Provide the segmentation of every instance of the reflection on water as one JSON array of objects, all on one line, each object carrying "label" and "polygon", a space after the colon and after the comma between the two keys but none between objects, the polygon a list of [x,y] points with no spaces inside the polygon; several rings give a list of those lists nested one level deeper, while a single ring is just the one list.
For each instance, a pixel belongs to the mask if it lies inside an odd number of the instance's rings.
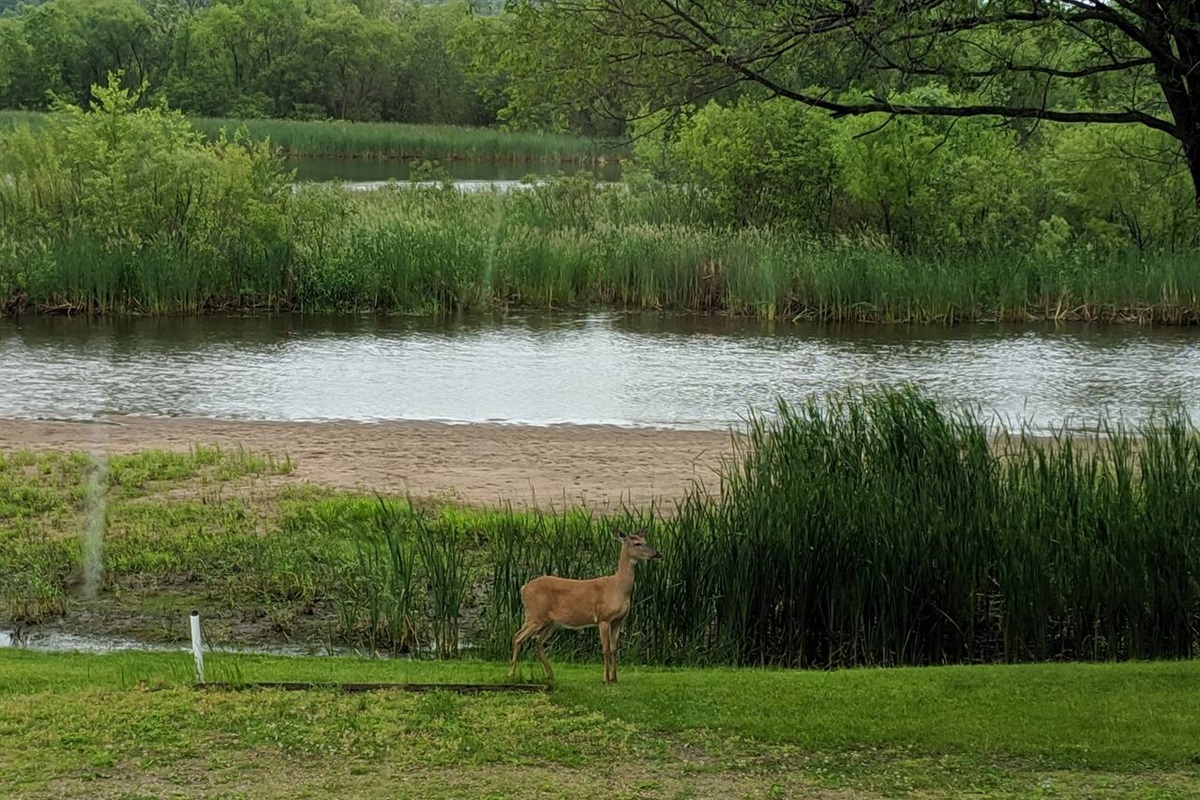
[{"label": "reflection on water", "polygon": [[1200,408],[1200,334],[1196,330],[1108,326],[829,327],[722,319],[600,314],[578,315],[517,314],[456,319],[301,318],[292,316],[88,321],[41,317],[0,324],[0,416],[80,417],[120,413],[286,420],[392,420],[497,421],[532,424],[589,423],[721,429],[739,421],[750,406],[769,410],[779,396],[792,402],[853,386],[912,382],[943,399],[982,405],[1010,428],[1025,420],[1037,428],[1089,423],[1103,409],[1132,421],[1144,421],[1154,405],[1176,400],[1196,419]]}]

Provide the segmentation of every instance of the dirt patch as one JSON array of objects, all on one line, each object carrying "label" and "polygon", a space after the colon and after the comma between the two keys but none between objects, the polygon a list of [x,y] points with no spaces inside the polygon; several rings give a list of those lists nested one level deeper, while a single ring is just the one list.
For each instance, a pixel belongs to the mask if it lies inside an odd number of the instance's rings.
[{"label": "dirt patch", "polygon": [[729,432],[686,431],[570,425],[540,427],[478,424],[462,425],[417,422],[359,423],[240,422],[202,419],[115,417],[100,425],[53,421],[0,420],[0,450],[85,451],[101,444],[110,453],[131,453],[153,449],[185,450],[197,444],[291,457],[296,468],[288,480],[336,488],[411,494],[477,505],[491,505],[499,502],[546,507],[582,504],[600,508],[671,501],[682,496],[696,480],[715,486],[719,458],[732,452],[732,438]]}]

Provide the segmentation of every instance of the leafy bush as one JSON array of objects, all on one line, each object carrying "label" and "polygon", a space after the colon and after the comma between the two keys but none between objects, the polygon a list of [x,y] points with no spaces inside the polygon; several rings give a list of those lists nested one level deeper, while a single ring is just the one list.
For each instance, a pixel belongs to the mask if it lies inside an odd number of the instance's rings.
[{"label": "leafy bush", "polygon": [[[753,222],[763,224],[787,221],[813,230],[828,228],[839,173],[832,144],[831,123],[826,115],[803,108],[797,103],[780,100],[759,101],[745,96],[732,106],[720,106],[713,101],[693,114],[666,147],[662,157],[668,174],[680,182],[696,184],[709,192],[718,217],[741,224]],[[650,145],[645,145],[641,155],[648,155]]]},{"label": "leafy bush", "polygon": [[36,134],[26,125],[0,136],[0,234],[7,245],[2,258],[30,266],[24,281],[33,289],[66,288],[82,278],[96,289],[98,302],[136,296],[153,297],[164,283],[184,279],[199,284],[221,282],[241,289],[247,264],[283,247],[285,208],[290,195],[289,178],[267,142],[253,143],[237,135],[206,143],[181,115],[161,107],[137,108],[138,95],[120,87],[118,75],[110,75],[107,85],[92,88],[97,102],[91,112],[66,104],[49,116]]}]

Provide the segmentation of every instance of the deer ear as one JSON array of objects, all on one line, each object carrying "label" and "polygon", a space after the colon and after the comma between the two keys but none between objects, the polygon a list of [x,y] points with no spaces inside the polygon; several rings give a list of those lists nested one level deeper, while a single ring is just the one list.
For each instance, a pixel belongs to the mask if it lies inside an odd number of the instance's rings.
[{"label": "deer ear", "polygon": [[612,528],[611,531],[614,538],[620,541],[624,541],[626,535],[616,528]]}]

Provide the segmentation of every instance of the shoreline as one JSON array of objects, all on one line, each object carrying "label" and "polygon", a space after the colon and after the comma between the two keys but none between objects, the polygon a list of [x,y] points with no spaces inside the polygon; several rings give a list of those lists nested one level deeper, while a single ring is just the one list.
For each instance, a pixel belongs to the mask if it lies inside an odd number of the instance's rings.
[{"label": "shoreline", "polygon": [[[0,453],[24,451],[82,453],[100,449],[112,456],[155,450],[186,452],[195,446],[235,449],[292,461],[292,472],[270,478],[272,483],[316,486],[333,490],[372,492],[478,507],[510,503],[516,507],[560,510],[580,506],[605,511],[625,505],[640,507],[680,500],[698,482],[710,489],[718,488],[721,462],[731,456],[741,429],[733,424],[724,429],[678,428],[596,423],[548,423],[409,420],[258,420],[113,414],[91,419],[0,417]],[[1059,438],[1049,434],[1012,432],[990,436],[994,454],[1001,456],[1013,442],[1054,447]],[[1090,451],[1104,434],[1083,429],[1067,432],[1076,445]]]},{"label": "shoreline", "polygon": [[100,447],[110,454],[126,454],[148,450],[187,450],[193,446],[240,447],[257,454],[291,458],[295,471],[277,480],[344,490],[375,491],[485,506],[508,502],[522,506],[584,505],[595,507],[670,501],[683,496],[696,480],[714,486],[721,457],[732,454],[734,430],[714,431],[579,424],[527,425],[523,424],[407,421],[345,421],[311,422],[243,421],[190,417],[111,416],[92,421],[0,418],[0,452],[31,451],[85,452]]}]

